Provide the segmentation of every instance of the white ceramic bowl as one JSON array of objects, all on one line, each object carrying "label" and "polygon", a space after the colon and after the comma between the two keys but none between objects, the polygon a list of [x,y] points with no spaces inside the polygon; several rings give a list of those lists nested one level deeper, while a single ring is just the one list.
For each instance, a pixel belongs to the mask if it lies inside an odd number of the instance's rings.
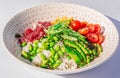
[{"label": "white ceramic bowl", "polygon": [[[116,29],[114,25],[107,17],[95,10],[79,5],[72,4],[60,3],[48,3],[50,4],[45,4],[28,9],[27,9],[22,12],[21,12],[12,18],[6,25],[4,29],[3,36],[3,40],[6,47],[9,53],[13,56],[20,62],[30,68],[33,69],[40,71],[48,72],[58,74],[70,74],[85,71],[93,68],[101,64],[111,57],[115,51],[116,48],[118,44],[119,39],[117,30]],[[20,56],[21,49],[14,36],[16,32],[17,33],[22,33],[26,27],[31,27],[32,25],[32,23],[39,21],[50,21],[54,20],[57,16],[62,17],[62,16],[73,17],[81,21],[86,21],[90,23],[96,23],[100,24],[100,25],[105,27],[105,31],[104,34],[106,37],[104,43],[102,44],[103,48],[103,52],[99,57],[89,64],[82,68],[77,69],[73,70],[68,70],[64,71],[54,70],[45,69],[37,67],[31,64],[32,63],[24,59]]]}]

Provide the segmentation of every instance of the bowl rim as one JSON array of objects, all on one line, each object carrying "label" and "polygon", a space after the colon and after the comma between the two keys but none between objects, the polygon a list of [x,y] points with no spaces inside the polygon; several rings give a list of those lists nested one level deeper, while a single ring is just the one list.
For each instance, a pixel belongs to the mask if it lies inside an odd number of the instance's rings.
[{"label": "bowl rim", "polygon": [[[32,69],[44,72],[58,74],[62,74],[60,75],[65,74],[70,74],[77,73],[89,70],[101,65],[102,64],[106,62],[107,60],[111,58],[114,53],[115,53],[117,48],[118,48],[119,38],[119,36],[118,31],[116,27],[112,21],[106,16],[100,12],[94,9],[90,8],[89,7],[77,4],[67,3],[43,3],[41,4],[36,6],[30,7],[32,8],[28,8],[24,10],[23,10],[15,15],[11,18],[9,19],[9,20],[3,28],[2,35],[2,44],[5,50],[12,58],[16,60],[16,62],[22,63],[20,64],[23,65],[29,68],[33,68]],[[30,9],[28,10],[38,7],[45,5],[49,5],[47,4],[52,5],[50,4],[54,5],[52,4],[59,4],[70,5],[74,6],[73,5],[77,6],[75,5],[82,7],[90,9],[93,11],[94,11],[104,16],[107,20],[107,21],[111,22],[113,26],[115,26],[115,28],[117,32],[117,34],[116,34],[118,38],[116,46],[114,50],[114,52],[112,52],[110,56],[102,60],[101,60],[95,64],[91,65],[87,67],[80,68],[72,70],[64,70],[66,71],[60,70],[52,70],[48,69],[40,68],[39,67],[28,64],[23,61],[22,61],[16,57],[10,52],[9,51],[5,45],[4,42],[3,34],[7,24],[11,21],[12,18],[13,20],[13,18],[21,13],[22,13],[27,10]]]}]

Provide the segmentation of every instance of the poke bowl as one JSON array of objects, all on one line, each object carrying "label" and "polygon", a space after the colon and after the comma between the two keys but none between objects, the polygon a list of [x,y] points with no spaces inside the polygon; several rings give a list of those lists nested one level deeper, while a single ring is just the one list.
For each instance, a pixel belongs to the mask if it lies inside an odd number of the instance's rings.
[{"label": "poke bowl", "polygon": [[40,71],[57,74],[69,74],[76,73],[88,70],[98,66],[103,63],[111,57],[115,51],[117,47],[119,39],[117,30],[113,23],[105,16],[99,12],[90,8],[83,6],[74,4],[58,3],[47,3],[49,4],[44,4],[34,7],[25,10],[19,13],[10,20],[6,25],[3,32],[3,41],[6,48],[10,54],[11,55],[18,61],[25,65],[25,66],[30,68],[34,70]]}]

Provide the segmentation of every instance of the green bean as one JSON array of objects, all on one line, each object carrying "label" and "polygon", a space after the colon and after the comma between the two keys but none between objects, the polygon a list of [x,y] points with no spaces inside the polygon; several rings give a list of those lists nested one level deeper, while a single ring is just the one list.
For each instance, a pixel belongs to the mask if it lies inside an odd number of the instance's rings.
[{"label": "green bean", "polygon": [[23,47],[27,45],[27,44],[28,43],[24,42],[20,45]]},{"label": "green bean", "polygon": [[61,35],[62,38],[73,41],[77,41],[77,38],[71,36],[65,35]]},{"label": "green bean", "polygon": [[40,54],[41,59],[43,60],[47,60],[46,56],[44,54]]},{"label": "green bean", "polygon": [[87,56],[89,53],[89,51],[85,48],[87,47],[83,47],[83,45],[81,43],[75,42],[81,49]]}]

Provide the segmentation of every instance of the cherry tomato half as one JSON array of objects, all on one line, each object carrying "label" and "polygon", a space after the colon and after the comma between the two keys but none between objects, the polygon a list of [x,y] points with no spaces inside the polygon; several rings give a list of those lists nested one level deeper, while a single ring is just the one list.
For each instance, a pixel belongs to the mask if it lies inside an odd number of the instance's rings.
[{"label": "cherry tomato half", "polygon": [[94,33],[88,33],[87,36],[88,40],[90,40],[92,42],[97,42],[98,40],[98,35]]},{"label": "cherry tomato half", "polygon": [[91,33],[95,31],[95,27],[94,24],[88,24],[89,32],[91,32]]},{"label": "cherry tomato half", "polygon": [[84,21],[82,23],[81,21],[81,26],[82,28],[87,26],[88,24],[88,22]]},{"label": "cherry tomato half", "polygon": [[104,36],[99,34],[98,37],[98,42],[96,42],[100,44],[104,42],[105,37]]},{"label": "cherry tomato half", "polygon": [[71,26],[73,30],[79,30],[77,29],[81,28],[81,22],[79,20],[75,20],[71,22]]},{"label": "cherry tomato half", "polygon": [[79,33],[83,35],[84,35],[88,34],[89,30],[86,26],[85,28],[82,28],[78,30]]},{"label": "cherry tomato half", "polygon": [[98,34],[100,33],[101,29],[99,24],[95,24],[95,26],[94,24],[95,28],[94,32]]}]

